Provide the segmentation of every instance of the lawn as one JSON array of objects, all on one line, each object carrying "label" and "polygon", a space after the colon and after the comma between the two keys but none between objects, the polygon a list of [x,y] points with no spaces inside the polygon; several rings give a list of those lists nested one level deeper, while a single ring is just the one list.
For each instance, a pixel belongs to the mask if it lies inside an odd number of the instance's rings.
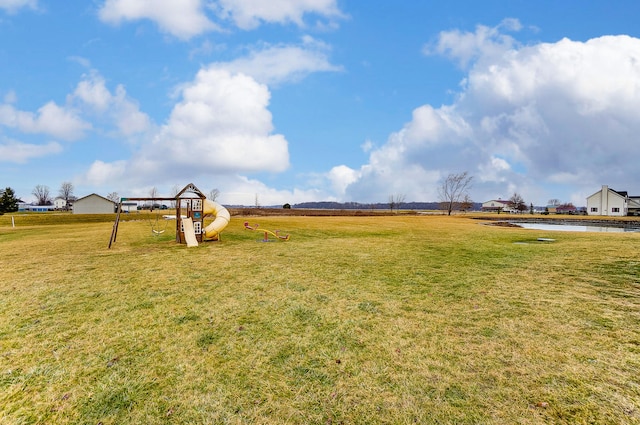
[{"label": "lawn", "polygon": [[[6,215],[0,222],[0,424],[373,424],[439,424],[640,423],[640,234],[553,232],[491,226],[465,217],[427,216],[349,217],[248,217],[251,224],[292,235],[290,241],[263,243],[261,233],[244,230],[242,217],[233,217],[221,240],[190,248],[175,243],[172,225],[163,235],[154,237],[146,220],[121,222],[116,243],[107,250],[112,222],[54,220],[10,227]],[[556,241],[537,242],[540,237]]]}]

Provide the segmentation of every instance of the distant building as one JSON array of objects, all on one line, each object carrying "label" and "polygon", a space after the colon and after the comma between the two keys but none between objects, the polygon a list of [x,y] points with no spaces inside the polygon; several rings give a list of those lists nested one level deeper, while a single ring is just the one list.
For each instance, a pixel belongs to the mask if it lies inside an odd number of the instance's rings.
[{"label": "distant building", "polygon": [[116,204],[112,201],[94,193],[78,199],[74,202],[73,209],[73,214],[97,214],[114,213]]},{"label": "distant building", "polygon": [[498,213],[503,211],[508,212],[510,211],[509,202],[505,200],[497,199],[499,200],[493,200],[487,201],[482,203],[481,211],[486,212],[498,212]]},{"label": "distant building", "polygon": [[67,204],[66,200],[62,198],[56,198],[53,203],[54,206],[56,210],[64,210]]},{"label": "distant building", "polygon": [[626,191],[617,191],[610,189],[607,185],[603,185],[601,190],[587,197],[587,211],[588,215],[613,216],[640,215],[640,196],[629,196]]},{"label": "distant building", "polygon": [[[577,214],[578,210],[574,205],[570,204],[565,204],[556,206],[554,212],[558,214]],[[548,211],[551,212],[551,210]]]},{"label": "distant building", "polygon": [[55,208],[54,205],[35,205],[24,203],[19,203],[18,206],[18,211],[21,212],[28,212],[26,211],[35,212],[43,212],[54,211]]},{"label": "distant building", "polygon": [[138,210],[138,206],[137,202],[122,202],[121,205],[121,211],[125,213],[133,212],[137,212]]}]

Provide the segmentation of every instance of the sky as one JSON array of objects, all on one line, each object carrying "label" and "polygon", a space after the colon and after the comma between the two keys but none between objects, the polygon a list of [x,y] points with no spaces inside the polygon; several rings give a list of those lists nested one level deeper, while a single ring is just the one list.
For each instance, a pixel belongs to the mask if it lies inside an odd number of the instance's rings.
[{"label": "sky", "polygon": [[449,175],[466,172],[473,177],[469,195],[475,203],[521,195],[527,204],[546,205],[551,198],[581,206],[603,185],[640,196],[640,3],[636,0],[449,0],[269,0],[0,0],[0,188],[10,187],[28,203],[37,184],[48,187],[55,198],[63,182],[72,182],[75,196],[118,194],[122,197],[148,196],[152,189],[167,197],[191,182],[205,193],[217,188],[218,201],[226,205],[277,205],[316,201],[386,203],[392,196],[415,202],[439,201],[438,189]]}]

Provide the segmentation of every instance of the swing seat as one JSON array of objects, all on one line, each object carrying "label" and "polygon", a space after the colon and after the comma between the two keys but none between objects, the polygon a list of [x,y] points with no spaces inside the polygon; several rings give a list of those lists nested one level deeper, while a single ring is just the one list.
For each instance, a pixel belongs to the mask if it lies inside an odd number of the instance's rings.
[{"label": "swing seat", "polygon": [[161,216],[158,211],[153,218],[149,216],[149,222],[150,226],[153,236],[157,236],[164,233],[167,228],[168,219],[162,215],[162,220],[164,223],[163,225],[161,221]]}]

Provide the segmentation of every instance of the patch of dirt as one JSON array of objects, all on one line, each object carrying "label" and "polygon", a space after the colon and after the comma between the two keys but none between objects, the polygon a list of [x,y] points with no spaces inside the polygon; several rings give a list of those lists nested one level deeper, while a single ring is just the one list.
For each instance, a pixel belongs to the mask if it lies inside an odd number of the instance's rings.
[{"label": "patch of dirt", "polygon": [[487,224],[487,225],[503,227],[518,228],[522,228],[522,226],[515,224],[507,222],[499,221],[495,221],[497,222],[492,222]]}]

